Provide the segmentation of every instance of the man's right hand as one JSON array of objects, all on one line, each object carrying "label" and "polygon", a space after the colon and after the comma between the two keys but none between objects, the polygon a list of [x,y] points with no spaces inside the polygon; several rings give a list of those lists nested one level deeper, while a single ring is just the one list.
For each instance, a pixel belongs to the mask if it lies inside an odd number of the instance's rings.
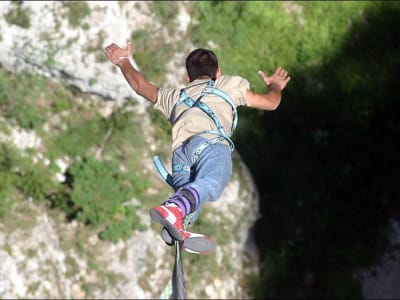
[{"label": "man's right hand", "polygon": [[125,59],[129,59],[131,56],[131,42],[128,41],[126,47],[124,48],[120,48],[117,44],[113,43],[109,45],[104,48],[104,53],[108,60],[110,60],[113,64],[118,65],[118,63]]}]

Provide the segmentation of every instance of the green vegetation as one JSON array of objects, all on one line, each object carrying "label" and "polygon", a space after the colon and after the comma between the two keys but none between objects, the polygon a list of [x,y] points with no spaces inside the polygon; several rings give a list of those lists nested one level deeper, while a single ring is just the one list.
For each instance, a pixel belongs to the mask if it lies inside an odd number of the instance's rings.
[{"label": "green vegetation", "polygon": [[45,199],[57,189],[56,181],[52,179],[46,167],[42,162],[32,163],[31,157],[25,155],[12,146],[5,143],[0,143],[0,186],[2,187],[0,193],[0,218],[6,217],[11,213],[14,206],[16,204],[23,198],[28,199],[30,198],[34,200]]},{"label": "green vegetation", "polygon": [[96,58],[96,62],[102,63],[100,62],[106,62],[107,60],[103,52],[98,50],[103,48],[104,43],[106,35],[106,34],[103,30],[98,33],[98,37],[96,40],[96,44],[92,45],[88,45],[86,49],[84,50],[88,53],[94,53]]},{"label": "green vegetation", "polygon": [[159,83],[165,81],[165,72],[166,70],[165,65],[172,57],[175,48],[172,42],[168,45],[161,37],[161,33],[157,30],[145,29],[147,30],[137,30],[132,33],[131,38],[133,45],[135,45],[135,60],[140,67],[140,69],[151,81]]},{"label": "green vegetation", "polygon": [[71,207],[74,211],[68,213],[76,215],[78,221],[96,226],[107,225],[106,229],[100,233],[100,237],[112,241],[117,242],[119,238],[128,239],[131,235],[133,229],[144,228],[135,218],[135,208],[126,202],[136,194],[129,177],[120,171],[118,165],[114,162],[102,162],[89,157],[89,158],[78,161],[71,165],[68,174],[70,178],[69,183],[71,190],[70,195]]},{"label": "green vegetation", "polygon": [[[289,70],[292,80],[283,94],[282,104],[276,112],[263,112],[241,107],[239,127],[234,138],[239,152],[253,175],[260,192],[261,218],[257,221],[256,236],[261,256],[261,273],[259,278],[250,278],[250,289],[256,298],[296,298],[302,295],[307,298],[361,299],[361,289],[353,275],[358,270],[375,262],[388,247],[388,218],[398,216],[397,177],[399,147],[394,144],[400,134],[397,74],[400,64],[400,49],[396,31],[399,26],[400,5],[394,2],[374,1],[270,1],[198,1],[192,3],[193,20],[188,37],[181,40],[195,46],[212,48],[219,57],[223,73],[241,75],[249,80],[253,89],[259,92],[267,90],[257,73],[260,68],[270,74],[280,64]],[[144,176],[142,162],[149,148],[143,136],[142,119],[128,109],[129,105],[116,108],[108,118],[100,114],[96,102],[72,87],[66,88],[40,77],[27,74],[10,74],[0,68],[0,131],[7,136],[11,132],[7,124],[39,133],[50,164],[46,166],[42,160],[33,164],[33,158],[39,150],[18,151],[12,144],[0,143],[0,219],[11,215],[16,202],[30,197],[66,214],[68,220],[77,220],[98,234],[101,239],[115,242],[129,237],[132,231],[143,228],[131,199],[139,199],[140,205],[153,205],[145,191],[151,184],[148,174]],[[161,26],[132,32],[135,60],[146,77],[159,84],[164,83],[166,64],[183,45],[179,42],[166,42],[165,33],[176,33],[175,13],[178,5],[173,2],[152,2],[151,9]],[[70,25],[86,27],[81,22],[90,12],[86,2],[65,2]],[[169,124],[158,112],[149,111],[158,145],[169,140]],[[4,16],[8,22],[25,28],[29,27],[29,14],[19,2]],[[198,261],[192,255],[183,261],[192,266],[190,275],[194,277],[216,267],[211,256]],[[63,184],[55,181],[55,173],[60,171],[55,160],[68,157],[72,162],[66,173],[68,179]],[[200,219],[195,225],[205,234],[216,229]],[[221,231],[212,233],[223,245],[233,237]],[[83,252],[86,239],[85,235],[75,244]],[[49,48],[49,65],[53,64],[54,50]],[[226,264],[221,272],[232,272],[231,266]],[[86,51],[94,51],[100,44],[87,47]]]},{"label": "green vegetation", "polygon": [[69,22],[72,26],[77,27],[81,26],[85,30],[89,28],[87,24],[82,24],[82,20],[87,16],[90,14],[90,9],[86,1],[63,1],[63,6],[67,8],[67,17],[69,21]]},{"label": "green vegetation", "polygon": [[50,44],[49,45],[47,51],[47,60],[45,61],[45,65],[50,68],[54,68],[55,67],[57,63],[55,57],[58,51],[56,47]]},{"label": "green vegetation", "polygon": [[157,1],[149,1],[149,8],[159,22],[166,28],[167,28],[170,34],[175,34],[177,29],[180,25],[177,18],[175,17],[179,9],[179,4],[175,1],[165,1],[161,2]]},{"label": "green vegetation", "polygon": [[11,210],[15,200],[13,199],[15,198],[14,193],[15,191],[14,187],[17,177],[13,170],[15,158],[13,149],[1,143],[0,152],[0,185],[3,187],[0,191],[0,199],[3,199],[0,202],[0,216],[1,218],[7,215]]},{"label": "green vegetation", "polygon": [[31,130],[39,129],[47,120],[52,115],[63,111],[67,111],[70,107],[71,96],[66,88],[56,84],[43,77],[35,76],[26,72],[11,74],[0,68],[0,116],[6,119],[10,124],[17,125],[24,129]]},{"label": "green vegetation", "polygon": [[29,28],[30,26],[30,20],[29,16],[30,12],[28,9],[23,6],[23,2],[21,1],[12,1],[13,5],[13,6],[5,15],[5,19],[9,24],[13,24],[20,27],[25,28]]},{"label": "green vegetation", "polygon": [[[25,129],[35,129],[43,123],[48,115],[49,111],[43,104],[41,96],[41,92],[46,80],[43,78],[37,78],[28,74],[18,74],[14,76],[8,76],[6,72],[0,68],[0,116],[10,120],[10,123],[14,123]],[[24,85],[20,85],[23,79]],[[18,102],[14,100],[18,98]]]},{"label": "green vegetation", "polygon": [[[333,298],[338,299],[361,298],[360,288],[353,275],[358,269],[375,262],[388,246],[387,220],[398,212],[395,172],[399,166],[397,154],[400,149],[394,143],[399,134],[398,109],[397,97],[399,90],[396,80],[400,54],[399,43],[394,30],[399,24],[400,4],[392,2],[361,2],[357,1],[329,2],[275,2],[241,1],[237,2],[213,1],[196,3],[193,39],[197,47],[212,47],[219,56],[223,73],[238,74],[249,79],[254,90],[265,91],[265,87],[257,74],[258,68],[270,73],[280,64],[288,69],[293,79],[283,94],[282,104],[277,112],[261,112],[241,107],[239,127],[235,139],[237,147],[257,182],[261,198],[261,218],[257,224],[257,239],[262,259],[261,278],[252,283],[255,298],[294,298],[300,290],[308,298]],[[307,287],[303,280],[308,276],[312,278]]]},{"label": "green vegetation", "polygon": [[[18,73],[12,74],[0,69],[0,84],[1,130],[3,134],[10,135],[11,131],[6,123],[29,131],[34,130],[40,138],[48,163],[43,159],[39,159],[39,149],[18,150],[10,143],[0,143],[0,198],[0,218],[6,218],[20,199],[31,199],[45,203],[52,208],[63,211],[68,220],[76,220],[97,230],[101,239],[116,242],[120,239],[128,239],[134,230],[142,230],[146,227],[136,215],[136,209],[131,202],[133,198],[146,201],[146,192],[151,180],[141,174],[144,152],[147,151],[140,118],[134,114],[127,103],[118,107],[106,117],[100,115],[98,108],[106,103],[95,102],[88,95],[84,95],[76,89],[63,87],[59,84],[41,77],[26,73]],[[65,173],[66,181],[61,183],[56,180],[56,173],[61,172],[56,160],[67,157],[72,162]]]},{"label": "green vegetation", "polygon": [[175,1],[151,1],[149,4],[150,9],[155,16],[154,17],[161,25],[162,31],[158,24],[142,29],[134,30],[131,35],[131,40],[134,47],[134,58],[141,70],[150,81],[160,84],[165,81],[166,69],[166,64],[172,59],[174,54],[181,51],[180,50],[185,41],[180,39],[173,39],[173,41],[169,41],[171,36],[172,37],[177,34],[177,29],[179,25],[175,16],[177,12],[179,4]]}]

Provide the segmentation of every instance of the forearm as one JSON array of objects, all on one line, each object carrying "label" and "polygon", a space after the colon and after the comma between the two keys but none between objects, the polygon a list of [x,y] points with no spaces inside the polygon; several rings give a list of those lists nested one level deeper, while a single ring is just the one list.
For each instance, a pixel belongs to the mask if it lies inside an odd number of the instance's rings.
[{"label": "forearm", "polygon": [[273,83],[269,85],[269,89],[268,92],[262,94],[260,93],[254,93],[250,91],[249,91],[247,95],[248,105],[251,107],[259,109],[267,110],[271,111],[277,109],[281,101],[281,90],[279,86]]},{"label": "forearm", "polygon": [[263,94],[257,94],[249,90],[248,89],[247,96],[247,100],[248,106],[260,109],[267,110],[273,110],[277,109],[280,104],[281,100],[281,92],[286,86],[290,79],[286,70],[281,67],[277,67],[275,71],[271,76],[267,76],[261,69],[258,73],[268,87],[268,92]]},{"label": "forearm", "polygon": [[145,98],[150,102],[155,103],[157,94],[158,87],[148,82],[140,72],[134,68],[128,59],[123,59],[117,63],[121,71],[128,83],[135,92]]},{"label": "forearm", "polygon": [[269,102],[268,105],[270,108],[270,110],[274,110],[277,109],[280,104],[281,100],[281,95],[282,95],[280,86],[277,84],[273,84],[273,83],[269,85],[269,89],[266,95],[267,100],[265,101]]}]

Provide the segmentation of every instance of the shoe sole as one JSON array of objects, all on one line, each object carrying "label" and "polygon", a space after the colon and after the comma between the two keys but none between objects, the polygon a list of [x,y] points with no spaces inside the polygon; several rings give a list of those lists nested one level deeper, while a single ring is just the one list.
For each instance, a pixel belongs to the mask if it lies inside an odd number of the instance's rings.
[{"label": "shoe sole", "polygon": [[[185,238],[183,242],[183,249],[187,252],[193,253],[196,254],[206,254],[211,252],[215,250],[216,246],[214,241],[211,239],[205,236],[193,236],[195,237]],[[173,238],[172,236],[165,227],[164,227],[161,232],[161,236],[165,243],[166,243],[171,246],[173,245]]]},{"label": "shoe sole", "polygon": [[150,215],[153,221],[154,221],[161,224],[166,227],[168,231],[174,239],[179,240],[177,241],[182,241],[185,239],[184,238],[178,229],[172,224],[165,219],[157,210],[153,208],[153,209],[150,210]]}]

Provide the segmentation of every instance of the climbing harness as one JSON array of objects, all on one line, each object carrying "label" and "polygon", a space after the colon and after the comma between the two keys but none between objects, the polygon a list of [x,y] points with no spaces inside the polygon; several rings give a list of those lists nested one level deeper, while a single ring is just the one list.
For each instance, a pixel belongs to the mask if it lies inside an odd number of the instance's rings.
[{"label": "climbing harness", "polygon": [[[197,134],[202,135],[207,134],[216,135],[216,137],[208,140],[200,145],[196,150],[193,156],[193,163],[197,161],[203,151],[210,145],[221,142],[226,139],[232,152],[234,149],[234,144],[231,138],[236,127],[238,120],[236,106],[228,95],[224,92],[214,87],[215,79],[211,79],[207,84],[196,101],[188,95],[185,89],[181,89],[180,97],[178,101],[175,105],[172,111],[170,120],[172,124],[188,110],[184,110],[179,116],[174,115],[177,105],[184,104],[188,106],[188,109],[195,108],[199,108],[211,118],[216,126],[217,130],[207,130]],[[175,256],[175,260],[172,277],[160,295],[160,299],[185,299],[185,285],[181,253],[183,246],[183,241],[174,240]],[[204,96],[209,94],[214,94],[225,100],[232,107],[233,118],[232,127],[228,135],[216,115],[207,104],[201,101]],[[175,189],[173,183],[171,174],[168,171],[159,156],[153,156],[153,162],[160,176],[169,186]],[[180,171],[185,171],[190,172],[190,167],[183,164],[173,165],[173,172]],[[192,220],[194,213],[185,217],[183,226],[185,230]]]},{"label": "climbing harness", "polygon": [[[187,110],[184,110],[180,115],[176,116],[175,111],[177,106],[183,104],[187,105],[189,109],[196,107],[200,109],[208,115],[213,121],[217,128],[217,131],[213,130],[208,130],[198,133],[198,135],[210,134],[218,136],[208,140],[199,146],[195,152],[193,158],[193,164],[197,161],[203,151],[210,145],[226,140],[229,144],[231,151],[234,151],[234,144],[231,138],[232,135],[237,126],[238,120],[238,116],[236,107],[231,98],[226,93],[219,89],[214,87],[215,79],[211,79],[207,83],[206,87],[202,91],[199,97],[195,102],[185,89],[181,90],[179,99],[172,110],[170,121],[173,125]],[[214,94],[220,97],[231,106],[233,117],[232,126],[228,135],[216,115],[208,105],[201,101],[203,97],[210,94]],[[157,170],[161,177],[173,188],[172,180],[161,159],[156,155],[153,160]],[[173,166],[173,172],[182,171],[190,172],[190,167],[184,164],[177,164]]]},{"label": "climbing harness", "polygon": [[[198,135],[210,134],[215,135],[221,139],[221,140],[225,139],[229,144],[231,151],[235,150],[234,149],[234,144],[231,138],[232,135],[237,126],[238,118],[237,110],[235,105],[230,97],[223,91],[219,89],[214,87],[215,79],[210,79],[207,83],[206,87],[202,91],[200,95],[196,101],[187,93],[185,89],[181,89],[179,100],[175,105],[171,114],[170,121],[173,125],[187,110],[184,110],[180,115],[176,116],[175,114],[175,110],[178,105],[184,104],[188,106],[188,109],[195,108],[199,108],[210,117],[216,126],[218,131],[212,130],[206,130],[202,132],[198,133]],[[214,94],[222,98],[227,103],[231,106],[233,117],[232,127],[231,128],[229,134],[227,134],[220,121],[216,115],[211,109],[205,102],[201,101],[203,97],[210,94]],[[203,147],[206,148],[207,146]]]},{"label": "climbing harness", "polygon": [[154,156],[153,158],[153,162],[156,168],[156,169],[161,177],[167,184],[173,188],[172,177],[169,173],[164,164],[159,156]]}]

